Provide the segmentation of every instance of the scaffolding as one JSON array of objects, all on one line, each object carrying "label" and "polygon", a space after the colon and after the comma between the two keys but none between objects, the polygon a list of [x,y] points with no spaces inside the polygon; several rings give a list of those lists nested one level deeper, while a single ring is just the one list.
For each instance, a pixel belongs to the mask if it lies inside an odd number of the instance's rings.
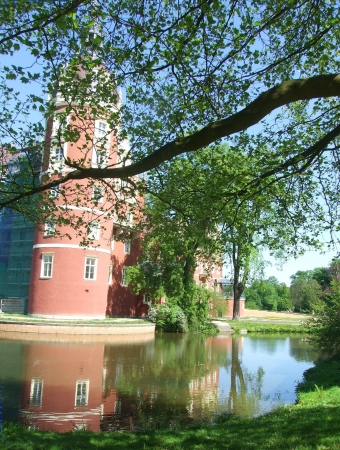
[{"label": "scaffolding", "polygon": [[1,211],[0,222],[0,298],[14,298],[26,300],[28,299],[32,257],[32,253],[35,227],[22,216],[8,209]]}]

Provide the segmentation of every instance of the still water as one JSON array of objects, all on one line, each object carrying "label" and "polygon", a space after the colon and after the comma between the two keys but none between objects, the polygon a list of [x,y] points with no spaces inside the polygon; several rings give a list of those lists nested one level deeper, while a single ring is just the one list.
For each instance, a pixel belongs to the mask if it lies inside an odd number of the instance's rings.
[{"label": "still water", "polygon": [[139,430],[143,428],[162,428],[174,427],[200,420],[212,420],[217,413],[227,412],[248,416],[253,416],[269,411],[277,406],[295,401],[295,387],[305,370],[312,366],[316,356],[309,343],[299,337],[283,336],[244,336],[240,337],[220,336],[207,338],[195,335],[151,335],[121,337],[108,343],[95,341],[72,341],[72,337],[64,337],[58,342],[39,340],[26,341],[10,340],[0,336],[0,378],[2,386],[4,419],[23,423],[31,427],[42,429],[53,429],[61,432],[84,428],[98,431]]}]

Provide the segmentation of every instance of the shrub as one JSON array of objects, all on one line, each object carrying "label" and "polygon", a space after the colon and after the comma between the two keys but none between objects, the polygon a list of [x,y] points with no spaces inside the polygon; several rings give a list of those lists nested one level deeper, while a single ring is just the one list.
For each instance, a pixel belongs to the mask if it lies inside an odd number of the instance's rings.
[{"label": "shrub", "polygon": [[226,299],[220,296],[214,292],[210,293],[209,304],[210,314],[214,317],[221,317],[225,316],[228,312],[228,303]]},{"label": "shrub", "polygon": [[156,331],[171,332],[178,332],[183,333],[188,331],[187,319],[182,309],[178,305],[170,303],[165,304],[153,306],[149,307],[148,315],[148,319],[156,324]]}]

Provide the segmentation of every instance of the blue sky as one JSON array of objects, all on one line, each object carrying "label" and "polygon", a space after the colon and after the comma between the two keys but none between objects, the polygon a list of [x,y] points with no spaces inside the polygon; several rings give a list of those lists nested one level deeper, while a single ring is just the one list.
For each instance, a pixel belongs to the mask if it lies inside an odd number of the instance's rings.
[{"label": "blue sky", "polygon": [[267,267],[265,273],[265,277],[274,276],[281,282],[285,282],[288,287],[290,284],[290,276],[294,274],[300,270],[304,271],[307,270],[311,270],[317,267],[327,267],[331,261],[333,257],[337,256],[337,251],[329,251],[321,254],[317,251],[308,251],[302,256],[296,259],[292,258],[287,261],[281,268],[275,265],[275,259],[269,257],[264,258],[271,261],[272,265]]}]

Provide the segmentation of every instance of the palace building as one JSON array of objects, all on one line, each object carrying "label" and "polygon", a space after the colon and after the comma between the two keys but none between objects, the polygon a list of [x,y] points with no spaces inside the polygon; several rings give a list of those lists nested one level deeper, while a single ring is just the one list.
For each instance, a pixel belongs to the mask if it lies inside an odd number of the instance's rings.
[{"label": "palace building", "polygon": [[[57,318],[102,319],[106,316],[145,316],[148,306],[143,303],[143,295],[136,296],[127,287],[126,268],[136,263],[139,252],[140,233],[134,228],[134,201],[144,202],[141,198],[128,198],[124,193],[124,185],[120,182],[116,190],[116,203],[120,207],[116,210],[102,180],[73,180],[52,189],[47,195],[51,196],[59,214],[67,221],[61,226],[58,220],[47,219],[45,223],[36,228],[22,217],[10,210],[3,210],[0,219],[0,296],[3,309],[26,312],[30,315]],[[81,160],[91,167],[119,166],[125,146],[128,150],[128,144],[123,141],[118,152],[117,138],[111,130],[104,116],[92,117],[90,109],[86,119],[77,117],[76,108],[70,114],[66,113],[67,103],[57,91],[54,99],[56,110],[55,116],[47,121],[44,153],[41,157],[40,178],[58,179],[73,169],[66,162]],[[76,143],[64,139],[65,130],[77,130],[78,136]],[[82,234],[71,225],[82,222],[87,224]],[[80,79],[86,75],[81,67],[78,75]],[[114,179],[110,184],[117,185]]]},{"label": "palace building", "polygon": [[[82,180],[70,180],[65,183],[57,185],[46,194],[56,207],[56,219],[46,219],[46,223],[35,226],[11,210],[3,210],[0,214],[0,311],[26,313],[30,315],[49,318],[82,319],[102,319],[106,317],[144,317],[149,309],[143,295],[135,295],[127,287],[126,268],[137,263],[140,245],[140,233],[133,223],[143,204],[141,196],[128,196],[125,181]],[[85,116],[77,117],[77,107],[71,108],[57,89],[54,94],[55,114],[47,121],[44,151],[40,156],[37,172],[40,179],[57,180],[72,170],[72,161],[79,161],[87,167],[118,167],[129,150],[128,142],[123,140],[118,146],[116,132],[111,130],[104,114],[94,116],[90,108]],[[214,267],[213,272],[200,262],[194,277],[197,284],[203,284],[216,292],[222,292],[222,267]],[[77,141],[68,138],[73,130],[78,131]],[[112,107],[118,114],[121,100],[117,93],[117,105]],[[82,233],[73,225],[82,222],[85,226]],[[77,76],[81,79],[87,75],[80,66]],[[63,218],[63,222],[58,221],[58,216]]]}]

